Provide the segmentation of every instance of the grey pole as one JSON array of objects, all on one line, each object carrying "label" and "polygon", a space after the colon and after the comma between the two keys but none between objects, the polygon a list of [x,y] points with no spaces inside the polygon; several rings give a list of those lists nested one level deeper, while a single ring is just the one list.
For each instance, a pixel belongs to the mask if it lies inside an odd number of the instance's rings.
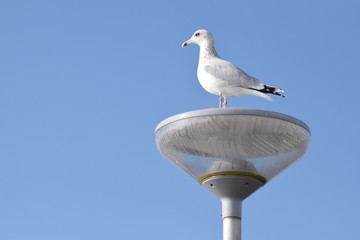
[{"label": "grey pole", "polygon": [[[229,199],[223,198],[222,200],[221,198],[222,203],[222,207],[223,229],[223,239],[226,240],[240,240],[241,238],[241,206],[242,202],[241,199]],[[228,213],[231,212],[231,214]]]},{"label": "grey pole", "polygon": [[210,177],[202,182],[202,186],[204,187],[213,194],[221,200],[222,204],[223,233],[223,240],[241,240],[241,215],[242,201],[258,189],[263,185],[262,179],[257,179],[254,177],[248,176],[244,176],[240,175],[222,175]]}]

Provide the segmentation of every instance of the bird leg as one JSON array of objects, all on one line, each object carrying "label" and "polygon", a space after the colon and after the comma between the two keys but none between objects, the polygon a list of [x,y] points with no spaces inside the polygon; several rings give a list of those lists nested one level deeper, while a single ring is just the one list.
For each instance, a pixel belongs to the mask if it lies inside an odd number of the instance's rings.
[{"label": "bird leg", "polygon": [[223,106],[223,98],[222,94],[219,94],[219,108],[222,108]]},{"label": "bird leg", "polygon": [[225,97],[221,94],[219,94],[219,108],[226,108],[227,104],[227,100],[226,97]]}]

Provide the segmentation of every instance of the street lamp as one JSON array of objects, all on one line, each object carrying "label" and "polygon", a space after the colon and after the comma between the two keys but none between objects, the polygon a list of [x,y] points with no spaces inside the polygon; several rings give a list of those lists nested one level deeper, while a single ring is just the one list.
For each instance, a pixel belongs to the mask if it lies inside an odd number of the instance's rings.
[{"label": "street lamp", "polygon": [[300,158],[306,151],[310,138],[310,131],[308,126],[300,120],[284,114],[261,110],[238,108],[219,108],[214,109],[206,109],[179,114],[163,120],[156,128],[156,144],[162,155],[193,178],[222,201],[223,235],[223,240],[241,240],[241,205],[242,201],[264,185],[279,173]]}]

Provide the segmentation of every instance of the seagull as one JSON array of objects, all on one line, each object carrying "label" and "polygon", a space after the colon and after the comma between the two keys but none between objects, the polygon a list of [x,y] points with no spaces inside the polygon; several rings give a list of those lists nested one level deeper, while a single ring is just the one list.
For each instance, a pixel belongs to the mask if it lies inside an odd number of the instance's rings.
[{"label": "seagull", "polygon": [[198,62],[197,76],[200,83],[205,90],[211,93],[219,96],[219,108],[226,108],[227,104],[227,97],[232,97],[248,95],[253,95],[264,98],[270,101],[274,101],[271,97],[265,94],[272,94],[284,97],[281,93],[284,92],[282,89],[272,86],[264,84],[257,79],[249,75],[233,64],[220,58],[216,51],[212,34],[206,30],[202,29],[196,31],[191,38],[183,43],[182,48],[191,44],[196,44],[200,46],[199,63]]}]

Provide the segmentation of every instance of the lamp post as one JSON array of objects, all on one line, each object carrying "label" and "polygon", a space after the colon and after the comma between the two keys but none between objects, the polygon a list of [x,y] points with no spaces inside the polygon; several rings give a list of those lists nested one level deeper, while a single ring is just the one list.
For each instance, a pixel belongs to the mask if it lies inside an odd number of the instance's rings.
[{"label": "lamp post", "polygon": [[162,155],[193,178],[222,201],[223,235],[223,240],[241,240],[241,202],[264,185],[279,173],[300,158],[306,151],[310,138],[310,131],[308,126],[300,120],[284,114],[261,110],[238,108],[221,108],[217,109],[206,109],[183,113],[164,119],[156,128],[156,143],[159,150]]}]

